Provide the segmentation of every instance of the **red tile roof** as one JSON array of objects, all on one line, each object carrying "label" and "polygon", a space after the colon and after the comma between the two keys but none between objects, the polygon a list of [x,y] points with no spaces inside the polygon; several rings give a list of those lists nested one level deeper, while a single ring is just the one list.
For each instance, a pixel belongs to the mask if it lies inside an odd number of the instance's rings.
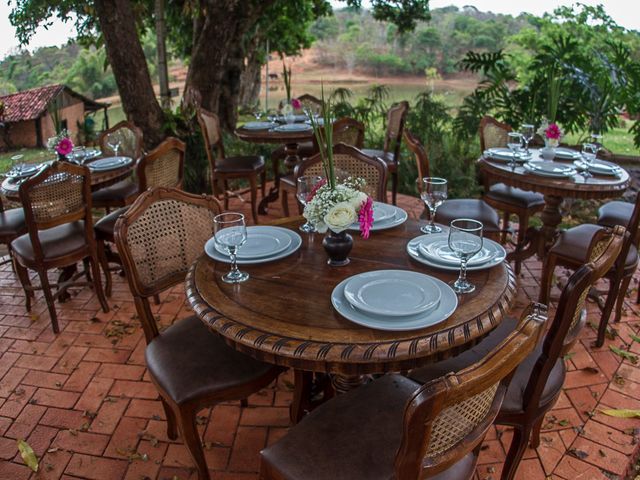
[{"label": "red tile roof", "polygon": [[41,116],[50,102],[57,97],[66,86],[58,84],[31,89],[0,97],[0,101],[4,103],[4,115],[2,120],[7,123],[32,120]]}]

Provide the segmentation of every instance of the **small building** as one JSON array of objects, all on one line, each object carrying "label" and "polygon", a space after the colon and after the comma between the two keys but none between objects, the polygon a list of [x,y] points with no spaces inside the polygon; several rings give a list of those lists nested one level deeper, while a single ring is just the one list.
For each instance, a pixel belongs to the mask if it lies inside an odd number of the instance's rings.
[{"label": "small building", "polygon": [[24,147],[32,148],[45,147],[47,140],[56,134],[56,123],[60,129],[67,128],[74,142],[78,143],[79,130],[84,123],[85,114],[103,110],[107,121],[107,109],[110,104],[97,102],[75,92],[65,85],[57,84],[31,89],[0,97],[0,149]]}]

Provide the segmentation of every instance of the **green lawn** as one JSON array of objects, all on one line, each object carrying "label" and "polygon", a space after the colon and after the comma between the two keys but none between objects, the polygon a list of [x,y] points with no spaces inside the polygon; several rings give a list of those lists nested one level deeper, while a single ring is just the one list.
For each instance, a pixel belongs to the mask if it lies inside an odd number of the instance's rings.
[{"label": "green lawn", "polygon": [[[628,131],[628,127],[626,128],[616,128],[604,134],[603,139],[604,146],[615,154],[640,156],[640,149],[635,147],[633,141],[633,136]],[[585,137],[575,134],[568,134],[562,141],[571,145],[575,145],[585,141]]]},{"label": "green lawn", "polygon": [[24,148],[8,152],[0,153],[0,173],[8,171],[11,167],[13,163],[38,163],[53,159],[54,155],[45,149],[34,149]]}]

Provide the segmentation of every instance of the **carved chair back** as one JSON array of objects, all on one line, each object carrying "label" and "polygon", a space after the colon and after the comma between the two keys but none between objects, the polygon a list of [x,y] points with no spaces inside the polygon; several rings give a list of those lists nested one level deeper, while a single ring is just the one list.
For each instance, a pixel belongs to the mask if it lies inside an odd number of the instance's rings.
[{"label": "carved chair back", "polygon": [[148,154],[144,155],[136,167],[141,193],[150,188],[162,187],[177,188],[182,188],[182,184],[184,169],[185,143],[178,139],[173,137],[169,137]]},{"label": "carved chair back", "polygon": [[406,101],[401,101],[390,108],[387,113],[387,125],[384,143],[384,152],[392,152],[396,161],[399,159],[400,147],[406,118],[409,108],[409,103]]},{"label": "carved chair back", "polygon": [[219,118],[217,114],[208,111],[202,108],[198,108],[196,112],[197,118],[203,137],[211,172],[215,171],[216,158],[225,159],[225,154],[223,142],[222,131]]},{"label": "carved chair back", "polygon": [[408,148],[414,155],[416,163],[418,175],[416,180],[419,193],[422,188],[422,178],[430,176],[430,170],[428,154],[420,139],[407,129],[404,130],[404,139]]},{"label": "carved chair back", "polygon": [[415,479],[436,475],[451,466],[472,451],[477,451],[498,413],[513,371],[535,347],[542,333],[545,320],[545,307],[541,305],[532,305],[525,311],[517,328],[499,345],[479,362],[455,374],[451,373],[427,383],[417,390],[405,406],[402,442],[395,459],[396,478]]},{"label": "carved chair back", "polygon": [[143,328],[147,342],[156,337],[159,332],[151,310],[148,298],[183,281],[190,266],[203,252],[205,243],[214,235],[214,217],[222,211],[219,202],[213,197],[202,195],[194,195],[175,189],[161,187],[144,192],[115,224],[115,240]]},{"label": "carved chair back", "polygon": [[[335,121],[332,126],[333,144],[343,143],[361,149],[364,144],[365,127],[363,123],[350,117],[345,117]],[[317,140],[314,134],[313,141],[315,153],[319,151]],[[319,127],[323,130],[325,127]]]},{"label": "carved chair back", "polygon": [[121,121],[109,129],[102,132],[98,140],[101,151],[106,155],[114,155],[114,151],[108,144],[107,140],[110,134],[117,133],[120,137],[121,142],[118,151],[118,155],[129,157],[136,161],[143,155],[143,134],[141,130],[131,122],[127,121]]},{"label": "carved chair back", "polygon": [[509,125],[500,122],[490,116],[485,116],[481,119],[479,127],[480,147],[483,152],[487,149],[505,147],[508,141],[508,133],[512,131],[512,129]]},{"label": "carved chair back", "polygon": [[296,113],[304,113],[309,110],[317,114],[321,114],[323,106],[322,100],[312,95],[308,94],[304,94],[298,97],[298,99],[302,105],[302,111],[297,110]]}]

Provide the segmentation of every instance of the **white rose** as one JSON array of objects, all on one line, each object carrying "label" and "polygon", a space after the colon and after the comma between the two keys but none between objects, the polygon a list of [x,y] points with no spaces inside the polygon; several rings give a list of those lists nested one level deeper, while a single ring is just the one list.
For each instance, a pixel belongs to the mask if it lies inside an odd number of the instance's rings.
[{"label": "white rose", "polygon": [[365,193],[358,191],[350,201],[351,204],[353,208],[357,211],[359,210],[363,202],[367,200],[367,196]]},{"label": "white rose", "polygon": [[339,233],[345,230],[357,220],[356,211],[350,202],[342,202],[333,206],[327,213],[324,218],[324,222],[330,230],[336,233]]}]

